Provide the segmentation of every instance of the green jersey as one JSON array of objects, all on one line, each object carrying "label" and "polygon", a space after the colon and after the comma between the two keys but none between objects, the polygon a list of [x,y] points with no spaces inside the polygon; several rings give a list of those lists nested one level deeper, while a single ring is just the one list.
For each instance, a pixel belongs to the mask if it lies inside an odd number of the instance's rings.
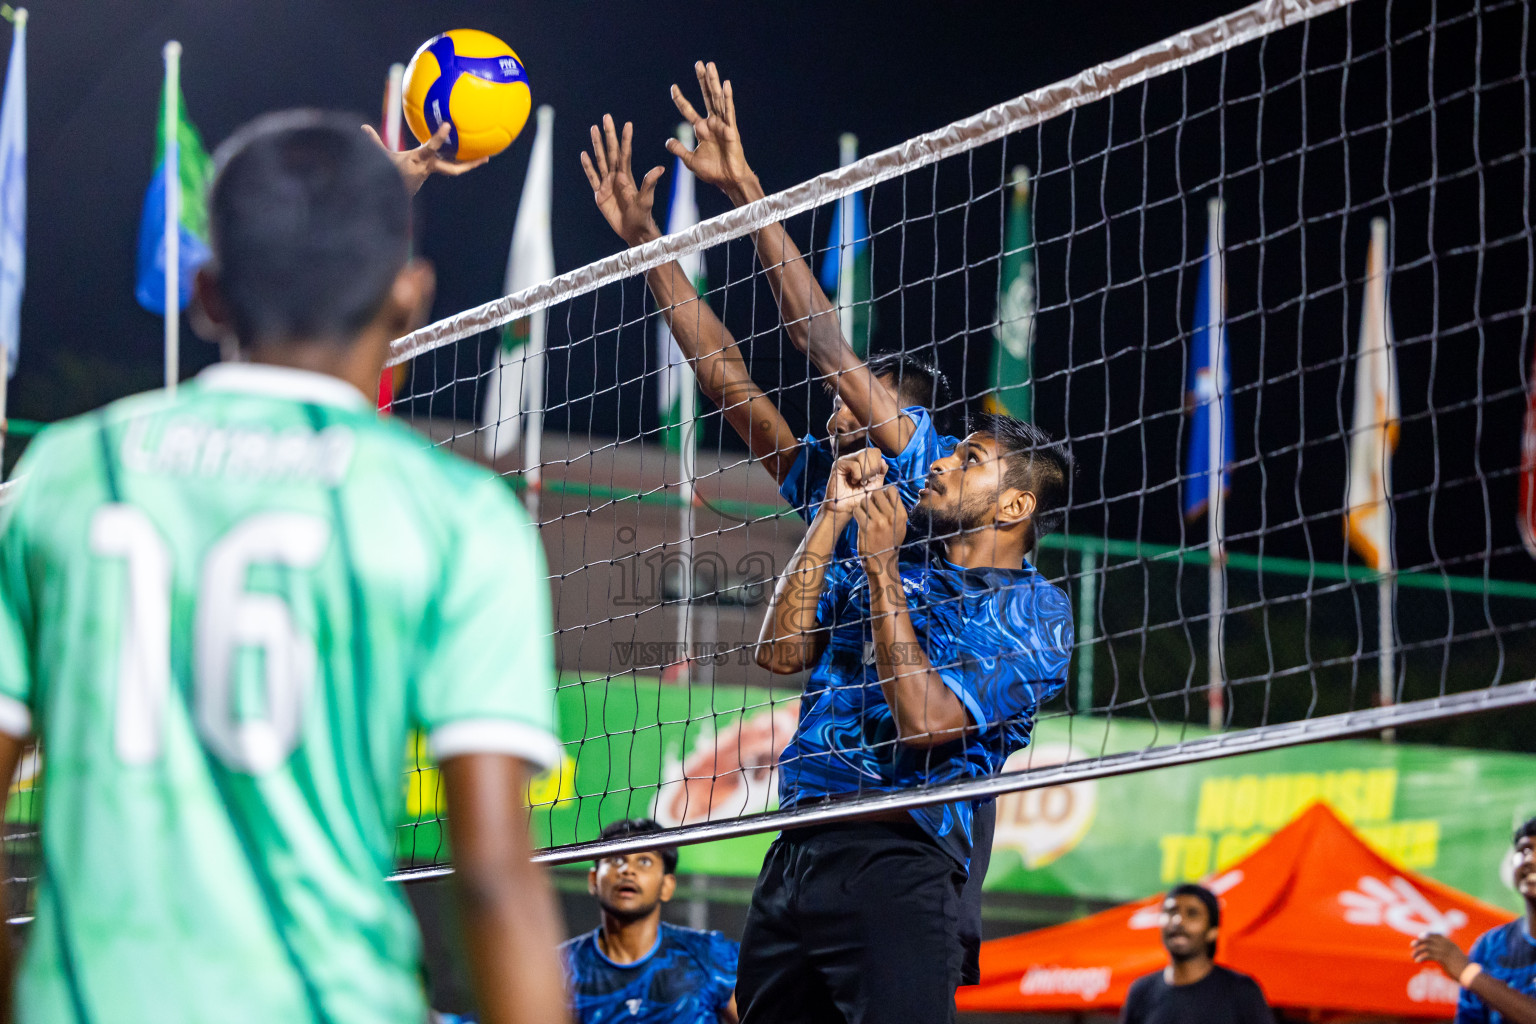
[{"label": "green jersey", "polygon": [[438,761],[469,753],[505,753],[548,767],[560,757],[553,731],[554,675],[546,573],[535,533],[508,489],[489,472],[428,448],[403,426],[379,419],[356,389],[333,377],[274,367],[220,364],[171,399],[161,392],[134,397],[47,430],[29,448],[0,539],[0,730],[43,742],[42,882],[17,992],[20,1020],[58,1022],[417,1022],[425,1019],[416,926],[400,892],[385,879],[404,802],[402,756],[411,728],[423,729]]}]

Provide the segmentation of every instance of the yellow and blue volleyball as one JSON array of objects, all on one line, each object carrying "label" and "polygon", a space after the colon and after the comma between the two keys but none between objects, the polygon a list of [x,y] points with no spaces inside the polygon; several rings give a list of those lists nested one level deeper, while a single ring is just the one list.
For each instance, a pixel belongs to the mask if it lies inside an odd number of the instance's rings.
[{"label": "yellow and blue volleyball", "polygon": [[464,163],[501,152],[515,140],[529,117],[532,96],[526,70],[520,58],[505,42],[486,32],[470,29],[456,29],[441,34],[425,42],[416,52],[406,70],[402,96],[404,118],[418,141],[426,142],[446,120],[452,127],[441,154]]}]

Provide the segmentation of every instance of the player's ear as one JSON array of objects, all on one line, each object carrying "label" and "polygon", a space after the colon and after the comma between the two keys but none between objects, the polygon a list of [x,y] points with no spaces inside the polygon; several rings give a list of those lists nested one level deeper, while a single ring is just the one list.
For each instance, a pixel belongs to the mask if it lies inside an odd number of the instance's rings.
[{"label": "player's ear", "polygon": [[217,273],[210,263],[206,263],[196,271],[193,282],[194,304],[193,327],[207,341],[220,342],[226,334],[232,334],[233,328],[227,305],[220,289]]},{"label": "player's ear", "polygon": [[597,893],[597,868],[595,864],[589,869],[587,881],[589,895],[596,897]]},{"label": "player's ear", "polygon": [[435,272],[430,262],[419,258],[412,258],[397,274],[378,317],[390,338],[402,336],[426,321],[435,291]]},{"label": "player's ear", "polygon": [[1032,492],[1004,487],[999,495],[997,522],[1001,525],[1011,525],[1024,522],[1033,516],[1037,505],[1035,496]]},{"label": "player's ear", "polygon": [[664,875],[660,890],[659,897],[660,901],[664,903],[670,902],[675,894],[677,881],[676,874],[668,873]]}]

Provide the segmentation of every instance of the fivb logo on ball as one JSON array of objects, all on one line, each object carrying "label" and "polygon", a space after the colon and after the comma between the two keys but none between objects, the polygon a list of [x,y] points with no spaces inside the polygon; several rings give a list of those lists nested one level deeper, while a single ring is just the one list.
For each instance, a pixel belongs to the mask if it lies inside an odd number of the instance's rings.
[{"label": "fivb logo on ball", "polygon": [[489,33],[471,29],[455,29],[430,39],[417,50],[405,72],[402,105],[405,118],[416,138],[425,143],[445,121],[452,127],[441,153],[464,163],[498,154],[513,142],[524,127],[531,109],[531,92],[524,64],[506,43]]}]

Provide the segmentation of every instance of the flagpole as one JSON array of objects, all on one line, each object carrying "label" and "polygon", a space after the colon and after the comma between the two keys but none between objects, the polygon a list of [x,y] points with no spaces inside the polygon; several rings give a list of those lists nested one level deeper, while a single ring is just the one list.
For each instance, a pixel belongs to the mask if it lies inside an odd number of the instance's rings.
[{"label": "flagpole", "polygon": [[179,264],[180,260],[179,231],[181,188],[178,130],[179,65],[182,48],[178,41],[171,40],[162,48],[165,63],[164,116],[166,135],[164,142],[165,208],[164,236],[165,282],[164,344],[165,390],[174,396],[179,378],[179,329],[180,297]]},{"label": "flagpole", "polygon": [[[8,385],[11,373],[10,358],[10,347],[14,340],[19,345],[19,338],[0,339],[0,459],[2,459],[8,431],[5,426],[8,414]],[[27,8],[18,8],[10,15],[19,46],[24,57],[25,31],[28,19]],[[7,334],[12,326],[19,335],[19,315],[17,321],[7,325]],[[14,97],[7,97],[13,102],[23,102],[22,115],[25,115],[24,99],[19,101]],[[7,206],[4,212],[8,217],[13,211]],[[24,143],[25,130],[23,125],[21,136]],[[11,75],[8,68],[7,79]],[[4,465],[0,465],[1,473]]]},{"label": "flagpole", "polygon": [[[690,640],[696,640],[695,607],[695,557],[697,451],[697,391],[695,375],[691,364],[685,359],[675,364],[665,364],[673,366],[678,389],[678,414],[681,512],[679,545],[683,556],[681,590],[683,605],[677,617],[677,655],[672,664],[679,667],[684,683],[705,681],[694,677],[694,665],[711,665],[712,661],[697,662],[691,656]],[[692,125],[685,122],[677,126],[677,138],[691,151],[696,144]],[[673,214],[669,209],[669,232]]]},{"label": "flagpole", "polygon": [[1207,516],[1209,563],[1208,599],[1209,604],[1208,653],[1208,724],[1213,731],[1220,731],[1224,725],[1225,686],[1224,681],[1223,624],[1225,602],[1224,503],[1223,477],[1225,466],[1224,435],[1224,404],[1226,387],[1225,348],[1223,341],[1225,309],[1223,235],[1223,203],[1218,197],[1208,201],[1208,256],[1210,272],[1207,309],[1200,313],[1206,317],[1206,333],[1211,381],[1208,424],[1208,512]]},{"label": "flagpole", "polygon": [[[839,325],[845,341],[857,352],[863,351],[853,336],[854,326],[854,270],[853,261],[855,204],[858,200],[858,194],[854,193],[840,199],[840,235],[839,239],[837,301],[839,312]],[[858,154],[858,139],[853,133],[843,133],[839,139],[841,167],[856,162]]]},{"label": "flagpole", "polygon": [[[404,65],[396,62],[388,69],[381,123],[381,137],[386,148],[392,153],[401,150],[402,120],[402,97]],[[389,414],[392,410],[394,393],[395,367],[385,366],[380,375],[376,407],[381,414]]]},{"label": "flagpole", "polygon": [[[530,336],[525,354],[522,381],[522,407],[527,417],[524,433],[523,473],[527,484],[526,507],[536,530],[539,524],[539,491],[541,483],[541,442],[545,407],[546,311],[541,310],[529,316]],[[537,138],[551,139],[554,111],[551,105],[540,105],[536,112]]]}]

